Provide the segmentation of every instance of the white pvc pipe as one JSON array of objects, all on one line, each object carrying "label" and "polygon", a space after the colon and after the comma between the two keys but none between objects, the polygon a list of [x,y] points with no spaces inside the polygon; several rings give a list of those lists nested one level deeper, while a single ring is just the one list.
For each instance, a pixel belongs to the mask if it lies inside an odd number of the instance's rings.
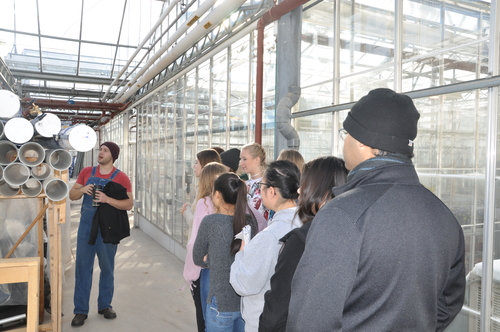
[{"label": "white pvc pipe", "polygon": [[62,171],[68,169],[71,165],[72,161],[72,157],[70,153],[66,150],[61,149],[57,149],[55,150],[47,150],[46,153],[45,162],[47,163],[53,168],[57,170]]},{"label": "white pvc pipe", "polygon": [[97,136],[94,130],[89,126],[82,124],[78,124],[73,126],[62,129],[56,137],[52,138],[35,137],[33,140],[48,149],[61,149],[74,150],[82,152],[86,152],[92,149],[96,144],[97,140]]},{"label": "white pvc pipe", "polygon": [[18,194],[19,190],[19,186],[12,186],[5,181],[0,181],[0,195],[6,197],[12,197]]},{"label": "white pvc pipe", "polygon": [[69,192],[69,188],[67,184],[63,180],[53,177],[49,177],[43,181],[43,188],[45,193],[50,200],[55,201],[60,201],[66,198]]},{"label": "white pvc pipe", "polygon": [[8,90],[0,89],[0,118],[7,119],[13,118],[19,112],[20,108],[20,101],[18,96]]},{"label": "white pvc pipe", "polygon": [[18,156],[18,150],[16,146],[16,145],[11,142],[7,141],[0,141],[0,165],[7,165],[12,163],[16,161]]},{"label": "white pvc pipe", "polygon": [[101,99],[105,100],[112,87],[116,84],[119,78],[127,71],[130,64],[138,53],[142,50],[142,48],[153,34],[157,31],[156,30],[162,23],[171,11],[181,0],[174,0],[165,10],[146,36],[143,39],[132,55],[114,80],[110,85],[108,89]]},{"label": "white pvc pipe", "polygon": [[31,173],[29,168],[25,165],[19,162],[15,162],[8,165],[4,168],[4,180],[9,184],[13,186],[19,186],[27,182],[29,178]]},{"label": "white pvc pipe", "polygon": [[42,191],[42,186],[41,182],[37,179],[32,177],[32,178],[28,179],[28,181],[21,186],[21,189],[22,193],[28,197],[35,197],[39,195]]},{"label": "white pvc pipe", "polygon": [[48,178],[48,177],[52,175],[52,168],[49,164],[45,163],[41,163],[41,164],[31,168],[31,176],[39,180],[44,180]]},{"label": "white pvc pipe", "polygon": [[4,126],[4,134],[7,139],[17,144],[23,144],[31,140],[34,134],[34,130],[33,126],[26,118],[13,118],[7,121]]},{"label": "white pvc pipe", "polygon": [[[128,84],[129,88],[124,87],[117,96],[112,100],[121,102],[128,99],[132,95],[141,87],[173,61],[190,47],[210,29],[221,21],[226,17],[234,10],[240,7],[246,0],[227,0],[216,8],[186,36],[163,58],[153,67],[154,62],[167,51],[169,47],[177,41],[197,20],[215,4],[217,0],[205,0],[185,22],[176,30],[162,47],[147,62],[131,80]],[[164,66],[160,68],[159,62]],[[164,65],[165,61],[169,64]],[[171,60],[172,56],[175,59]]]},{"label": "white pvc pipe", "polygon": [[43,162],[45,158],[45,149],[39,144],[35,142],[29,142],[22,145],[19,149],[19,160],[24,164],[31,167],[36,166]]},{"label": "white pvc pipe", "polygon": [[61,130],[62,126],[61,121],[57,115],[50,113],[43,113],[34,119],[30,121],[34,128],[35,133],[44,137],[50,138],[58,134]]}]

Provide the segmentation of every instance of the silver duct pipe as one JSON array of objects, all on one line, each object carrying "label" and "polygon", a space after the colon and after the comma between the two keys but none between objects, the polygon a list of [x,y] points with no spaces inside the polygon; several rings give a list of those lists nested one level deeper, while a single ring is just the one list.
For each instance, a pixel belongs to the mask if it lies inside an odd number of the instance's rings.
[{"label": "silver duct pipe", "polygon": [[16,161],[18,157],[18,150],[16,146],[16,145],[9,141],[0,141],[0,165],[7,165],[12,163]]},{"label": "silver duct pipe", "polygon": [[4,168],[4,180],[12,186],[19,186],[27,182],[30,177],[31,173],[29,167],[19,162],[15,162],[8,165]]},{"label": "silver duct pipe", "polygon": [[67,184],[62,180],[54,177],[50,177],[43,181],[43,188],[45,193],[50,200],[55,201],[60,201],[66,198],[69,192],[69,188]]},{"label": "silver duct pipe", "polygon": [[4,180],[3,179],[3,166],[0,166],[0,181]]},{"label": "silver duct pipe", "polygon": [[41,182],[37,179],[32,177],[33,178],[28,179],[28,181],[22,185],[21,184],[21,189],[22,193],[28,197],[35,197],[39,195],[42,191],[42,186]]},{"label": "silver duct pipe", "polygon": [[38,180],[44,180],[48,178],[48,177],[52,175],[52,167],[48,164],[43,162],[43,163],[31,168],[31,176],[37,179]]},{"label": "silver duct pipe", "polygon": [[[113,101],[124,102],[143,86],[174,61],[195,43],[206,34],[242,5],[247,0],[227,0],[220,4],[207,15],[203,21],[196,25],[191,32],[176,44],[170,52],[169,52],[151,67],[149,66],[150,60],[143,68],[149,69],[143,76],[139,77],[139,72],[136,80],[131,80],[130,87],[127,91],[123,90]],[[173,42],[171,37],[168,43]],[[189,26],[190,22],[187,23]]]},{"label": "silver duct pipe", "polygon": [[43,162],[45,158],[45,149],[39,144],[35,142],[29,142],[22,145],[19,149],[19,160],[27,166],[31,167],[36,166]]},{"label": "silver duct pipe", "polygon": [[289,148],[297,150],[300,146],[300,138],[297,132],[294,127],[290,123],[290,119],[291,109],[298,101],[300,97],[301,91],[300,87],[293,86],[289,88],[289,93],[283,98],[279,101],[276,112],[276,127],[279,131],[287,140],[287,144]]},{"label": "silver duct pipe", "polygon": [[3,121],[0,121],[0,139],[1,141],[4,137],[4,125]]},{"label": "silver duct pipe", "polygon": [[68,151],[61,149],[57,149],[53,150],[47,150],[45,161],[47,163],[53,168],[57,170],[62,171],[68,169],[71,165],[72,161],[72,157],[70,153]]},{"label": "silver duct pipe", "polygon": [[17,118],[13,118],[7,121],[4,126],[4,134],[7,139],[14,143],[19,144],[23,144],[31,140],[34,134],[34,130],[33,126],[27,119],[18,117]]},{"label": "silver duct pipe", "polygon": [[0,195],[6,197],[12,197],[18,194],[19,190],[19,186],[12,186],[5,181],[3,180],[4,181],[0,181]]}]

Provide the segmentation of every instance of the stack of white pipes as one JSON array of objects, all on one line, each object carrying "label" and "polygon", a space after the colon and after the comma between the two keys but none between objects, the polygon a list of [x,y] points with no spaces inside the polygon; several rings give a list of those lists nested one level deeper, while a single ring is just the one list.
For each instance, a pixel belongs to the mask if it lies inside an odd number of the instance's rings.
[{"label": "stack of white pipes", "polygon": [[22,117],[19,98],[9,90],[0,90],[0,196],[12,197],[22,193],[28,197],[35,197],[44,192],[51,201],[60,201],[66,198],[69,192],[69,188],[66,182],[54,176],[54,170],[63,171],[69,168],[72,163],[72,156],[70,150],[85,152],[90,150],[95,146],[97,139],[95,131],[86,125],[79,124],[62,129],[61,121],[56,115],[49,113],[43,113],[30,121]]}]

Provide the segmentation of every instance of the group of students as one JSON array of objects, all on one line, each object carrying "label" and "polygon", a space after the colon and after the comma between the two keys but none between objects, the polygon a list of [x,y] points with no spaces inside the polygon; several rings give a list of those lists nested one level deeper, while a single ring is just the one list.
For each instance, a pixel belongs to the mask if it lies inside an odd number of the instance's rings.
[{"label": "group of students", "polygon": [[[259,143],[244,145],[241,150],[235,149],[219,152],[213,149],[199,151],[193,167],[195,175],[198,179],[198,189],[195,201],[192,205],[184,204],[180,210],[190,227],[184,271],[184,278],[190,285],[195,304],[198,331],[285,331],[292,278],[304,247],[309,224],[321,207],[333,197],[332,187],[346,183],[348,172],[342,159],[333,156],[321,157],[305,163],[300,153],[294,150],[283,150],[277,159],[266,166],[266,152]],[[235,173],[239,167],[242,174]]]}]

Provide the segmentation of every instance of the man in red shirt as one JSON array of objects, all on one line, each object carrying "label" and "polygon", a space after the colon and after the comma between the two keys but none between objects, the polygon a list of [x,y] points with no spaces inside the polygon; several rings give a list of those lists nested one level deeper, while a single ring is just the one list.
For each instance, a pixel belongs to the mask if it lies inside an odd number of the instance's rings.
[{"label": "man in red shirt", "polygon": [[81,210],[81,215],[77,239],[75,281],[74,304],[74,316],[71,326],[80,326],[84,324],[84,320],[88,317],[91,286],[95,255],[97,254],[101,271],[100,273],[98,303],[98,313],[103,314],[106,319],[116,318],[116,314],[111,305],[114,289],[114,261],[117,248],[117,244],[104,243],[99,230],[95,245],[88,244],[93,217],[97,209],[92,203],[92,193],[94,185],[100,185],[104,187],[106,183],[113,181],[120,184],[126,188],[128,199],[118,200],[110,197],[101,191],[97,191],[95,195],[95,201],[108,204],[119,210],[130,210],[133,206],[133,200],[132,189],[130,180],[126,174],[114,167],[113,163],[119,156],[120,148],[114,142],[105,142],[100,145],[97,166],[84,168],[80,173],[75,184],[70,190],[69,197],[72,201],[84,197]]}]

